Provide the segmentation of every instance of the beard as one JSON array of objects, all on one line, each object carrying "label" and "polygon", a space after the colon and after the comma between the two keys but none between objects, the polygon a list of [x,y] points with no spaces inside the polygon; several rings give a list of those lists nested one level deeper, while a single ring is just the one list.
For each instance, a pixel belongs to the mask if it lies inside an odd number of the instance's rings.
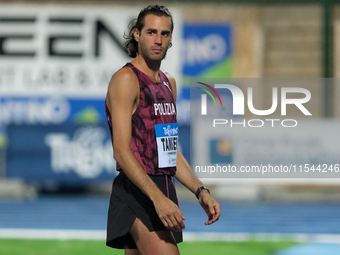
[{"label": "beard", "polygon": [[[169,47],[154,47],[148,48],[145,44],[141,44],[140,46],[140,50],[139,54],[140,54],[145,58],[155,61],[159,61],[163,60],[166,56],[167,51]],[[155,48],[163,50],[158,54],[157,54],[152,50]]]}]

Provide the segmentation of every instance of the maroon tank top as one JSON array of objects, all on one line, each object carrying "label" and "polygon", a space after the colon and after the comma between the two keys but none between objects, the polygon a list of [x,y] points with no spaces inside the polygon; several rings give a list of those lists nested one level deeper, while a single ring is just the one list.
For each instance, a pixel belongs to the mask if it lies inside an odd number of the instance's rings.
[{"label": "maroon tank top", "polygon": [[[177,126],[176,105],[171,84],[163,72],[159,70],[160,79],[160,83],[153,82],[148,76],[130,63],[128,63],[124,66],[130,67],[137,76],[139,83],[140,94],[138,107],[132,116],[132,129],[130,149],[133,153],[147,174],[156,175],[174,175],[176,172],[176,162],[171,163],[170,161],[176,161],[172,158],[166,159],[161,156],[163,162],[159,162],[159,153],[165,153],[160,151],[170,149],[169,154],[178,154],[171,149],[177,149],[177,138],[163,139],[159,137],[160,132],[164,134],[172,135],[178,131]],[[105,102],[105,107],[107,119],[109,125],[112,139],[112,130],[111,115]],[[117,162],[117,171],[122,170]],[[155,126],[159,127],[155,131]],[[158,134],[156,138],[156,133]]]}]

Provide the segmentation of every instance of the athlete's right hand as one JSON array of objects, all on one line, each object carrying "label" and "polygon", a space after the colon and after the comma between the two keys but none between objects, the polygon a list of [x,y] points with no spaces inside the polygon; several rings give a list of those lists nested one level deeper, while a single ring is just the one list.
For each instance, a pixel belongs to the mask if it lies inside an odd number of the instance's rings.
[{"label": "athlete's right hand", "polygon": [[185,219],[182,213],[177,205],[172,201],[166,197],[159,199],[156,201],[154,201],[154,205],[157,213],[159,217],[163,223],[165,227],[172,231],[179,231],[183,229],[185,229],[185,225],[183,221]]}]

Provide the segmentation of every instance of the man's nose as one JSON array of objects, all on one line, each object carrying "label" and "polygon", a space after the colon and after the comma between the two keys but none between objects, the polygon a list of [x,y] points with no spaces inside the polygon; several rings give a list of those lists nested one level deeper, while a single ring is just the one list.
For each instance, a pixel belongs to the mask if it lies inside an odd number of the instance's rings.
[{"label": "man's nose", "polygon": [[161,34],[157,34],[155,38],[155,44],[160,45],[162,44],[162,38]]}]

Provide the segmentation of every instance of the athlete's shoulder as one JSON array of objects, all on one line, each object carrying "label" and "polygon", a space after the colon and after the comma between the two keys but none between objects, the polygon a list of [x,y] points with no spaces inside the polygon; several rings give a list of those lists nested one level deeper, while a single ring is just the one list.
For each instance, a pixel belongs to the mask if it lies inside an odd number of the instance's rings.
[{"label": "athlete's shoulder", "polygon": [[116,100],[121,99],[128,101],[134,101],[137,96],[138,98],[139,91],[138,78],[130,67],[124,66],[115,73],[113,75],[109,83],[107,93],[107,97],[106,97],[108,104],[110,104],[112,100]]},{"label": "athlete's shoulder", "polygon": [[124,66],[113,74],[109,83],[109,90],[111,90],[111,89],[123,86],[126,88],[131,88],[136,87],[137,84],[138,86],[138,79],[136,75],[133,70],[129,67],[128,66]]},{"label": "athlete's shoulder", "polygon": [[123,67],[114,73],[111,79],[112,80],[117,81],[137,81],[138,79],[136,75],[133,70],[129,67],[127,66],[125,66]]},{"label": "athlete's shoulder", "polygon": [[165,71],[162,72],[166,75],[167,79],[172,83],[170,84],[175,84],[176,86],[176,82],[174,77],[169,73]]}]

